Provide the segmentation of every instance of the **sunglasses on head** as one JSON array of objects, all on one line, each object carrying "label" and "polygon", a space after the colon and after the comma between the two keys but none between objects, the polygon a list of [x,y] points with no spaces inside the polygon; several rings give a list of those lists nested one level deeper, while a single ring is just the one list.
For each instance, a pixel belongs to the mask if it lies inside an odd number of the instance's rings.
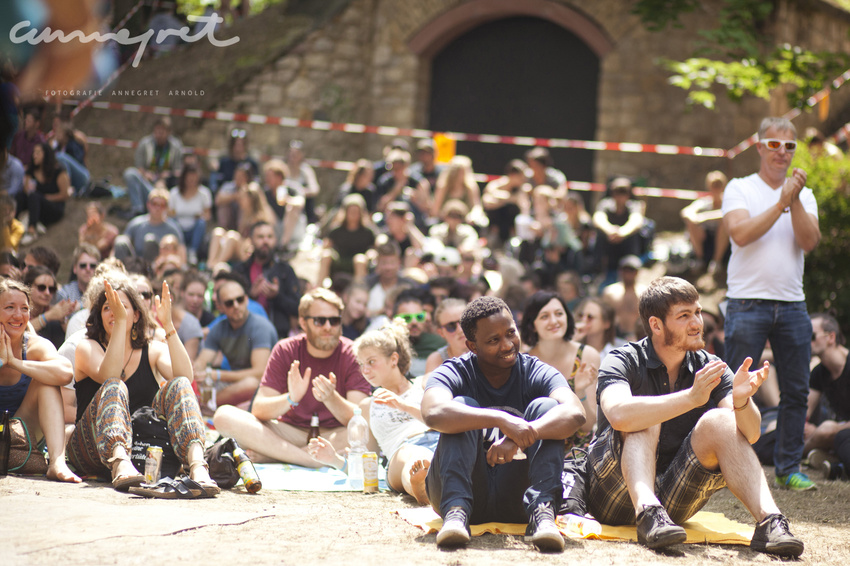
[{"label": "sunglasses on head", "polygon": [[92,270],[96,268],[98,264],[96,262],[92,262],[90,263],[79,263],[78,266],[79,269],[92,269]]},{"label": "sunglasses on head", "polygon": [[58,287],[54,286],[50,286],[42,284],[38,284],[34,286],[38,291],[44,293],[42,292],[48,291],[52,294],[56,292]]},{"label": "sunglasses on head", "polygon": [[415,321],[421,323],[425,322],[426,318],[426,312],[420,312],[418,313],[400,313],[395,315],[394,318],[401,320],[408,324]]},{"label": "sunglasses on head", "polygon": [[797,142],[792,140],[766,139],[759,140],[765,147],[771,151],[777,151],[784,146],[786,151],[790,153],[795,151],[797,147]]},{"label": "sunglasses on head", "polygon": [[231,299],[223,301],[224,307],[228,309],[233,307],[236,303],[241,304],[246,301],[246,295],[241,295],[241,296]]},{"label": "sunglasses on head", "polygon": [[321,316],[308,316],[304,319],[312,320],[315,325],[319,327],[325,326],[328,322],[333,327],[339,326],[342,320],[341,316],[333,316],[329,317]]},{"label": "sunglasses on head", "polygon": [[153,292],[151,291],[139,291],[140,294],[144,299],[149,301],[153,296]]},{"label": "sunglasses on head", "polygon": [[440,327],[444,329],[444,330],[450,333],[454,333],[458,328],[460,324],[460,321],[452,321]]}]

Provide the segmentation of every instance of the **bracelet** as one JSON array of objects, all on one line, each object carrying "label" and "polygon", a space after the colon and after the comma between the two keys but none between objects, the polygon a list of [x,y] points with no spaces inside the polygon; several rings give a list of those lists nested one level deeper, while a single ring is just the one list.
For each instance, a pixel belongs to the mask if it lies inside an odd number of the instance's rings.
[{"label": "bracelet", "polygon": [[221,381],[221,371],[222,370],[218,369],[216,371],[216,381]]},{"label": "bracelet", "polygon": [[41,314],[39,317],[42,323],[42,328],[46,327],[47,323],[47,320],[45,314]]},{"label": "bracelet", "polygon": [[5,365],[2,359],[0,359],[0,367],[1,369],[3,365]]},{"label": "bracelet", "polygon": [[733,406],[734,411],[741,411],[743,410],[749,405],[750,401],[750,397],[748,397],[747,400],[743,406],[739,407],[734,407],[734,403]]},{"label": "bracelet", "polygon": [[166,341],[177,333],[176,329],[175,329],[171,331],[167,333],[166,332],[165,339]]},{"label": "bracelet", "polygon": [[300,404],[298,403],[293,401],[289,393],[287,393],[287,400],[290,406],[292,407],[296,407]]},{"label": "bracelet", "polygon": [[582,403],[586,401],[587,400],[587,396],[586,395],[580,399],[581,404]]}]

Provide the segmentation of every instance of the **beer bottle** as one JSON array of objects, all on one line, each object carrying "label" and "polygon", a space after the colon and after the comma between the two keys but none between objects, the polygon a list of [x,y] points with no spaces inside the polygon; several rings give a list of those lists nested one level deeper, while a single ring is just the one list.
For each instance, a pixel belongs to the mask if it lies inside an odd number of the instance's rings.
[{"label": "beer bottle", "polygon": [[233,457],[239,474],[247,491],[253,494],[258,492],[262,488],[262,484],[258,474],[252,462],[243,449],[234,441],[234,446]]},{"label": "beer bottle", "polygon": [[319,419],[318,414],[314,412],[312,415],[310,425],[310,430],[308,435],[307,442],[309,444],[310,439],[317,438],[320,436]]}]

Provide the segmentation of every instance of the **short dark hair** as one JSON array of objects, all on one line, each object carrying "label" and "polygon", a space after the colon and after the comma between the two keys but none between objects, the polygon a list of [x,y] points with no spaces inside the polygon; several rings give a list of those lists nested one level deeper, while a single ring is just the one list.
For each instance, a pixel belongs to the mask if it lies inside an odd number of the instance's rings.
[{"label": "short dark hair", "polygon": [[469,304],[465,309],[461,317],[461,328],[467,340],[474,342],[476,337],[477,328],[477,324],[480,319],[486,318],[504,311],[511,312],[507,304],[501,298],[490,296],[484,296],[476,299]]},{"label": "short dark hair", "polygon": [[249,237],[253,238],[255,230],[260,227],[263,226],[268,226],[272,227],[270,223],[264,220],[260,220],[251,225],[249,229]]},{"label": "short dark hair", "polygon": [[845,338],[840,328],[838,321],[831,315],[827,313],[815,313],[811,315],[811,320],[821,319],[823,331],[829,333],[835,333],[836,339],[836,344],[841,345],[845,345]]},{"label": "short dark hair", "polygon": [[416,302],[422,305],[426,304],[422,294],[418,289],[412,288],[405,288],[399,292],[394,301],[393,306],[393,315],[397,314],[397,311],[400,304],[410,302]]},{"label": "short dark hair", "polygon": [[522,342],[529,346],[534,346],[539,342],[539,337],[534,327],[534,322],[542,309],[553,299],[559,300],[567,316],[567,328],[563,338],[564,342],[569,342],[573,337],[575,329],[575,319],[566,302],[559,294],[549,291],[538,291],[532,295],[528,301],[524,310],[520,327],[520,333]]},{"label": "short dark hair", "polygon": [[61,261],[56,251],[51,247],[39,245],[29,249],[26,253],[33,256],[34,259],[40,264],[45,266],[55,274],[57,274],[61,266]]},{"label": "short dark hair", "polygon": [[649,286],[641,295],[639,299],[639,311],[647,336],[652,334],[649,322],[650,317],[656,317],[664,321],[671,308],[676,305],[696,303],[699,299],[699,294],[695,287],[687,281],[677,277],[663,276],[652,281]]},{"label": "short dark hair", "polygon": [[[246,280],[241,274],[227,271],[221,271],[213,277],[214,282],[223,281],[234,282],[238,284],[242,287],[243,291],[247,291],[249,287]],[[221,288],[218,287],[215,294],[216,301],[219,299],[219,292]]]}]

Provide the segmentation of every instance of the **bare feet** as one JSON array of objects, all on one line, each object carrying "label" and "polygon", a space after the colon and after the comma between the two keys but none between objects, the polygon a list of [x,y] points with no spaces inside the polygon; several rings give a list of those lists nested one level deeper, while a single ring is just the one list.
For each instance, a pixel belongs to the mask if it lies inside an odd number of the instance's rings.
[{"label": "bare feet", "polygon": [[64,461],[52,464],[48,469],[46,473],[46,478],[56,481],[75,483],[81,483],[82,480],[68,468]]},{"label": "bare feet", "polygon": [[208,467],[206,466],[204,461],[200,461],[195,463],[190,464],[190,477],[197,482],[203,484],[214,483],[209,473]]},{"label": "bare feet", "polygon": [[429,501],[425,485],[425,482],[430,464],[429,460],[421,459],[413,462],[410,469],[411,495],[415,497],[417,501],[420,505],[428,505]]}]

